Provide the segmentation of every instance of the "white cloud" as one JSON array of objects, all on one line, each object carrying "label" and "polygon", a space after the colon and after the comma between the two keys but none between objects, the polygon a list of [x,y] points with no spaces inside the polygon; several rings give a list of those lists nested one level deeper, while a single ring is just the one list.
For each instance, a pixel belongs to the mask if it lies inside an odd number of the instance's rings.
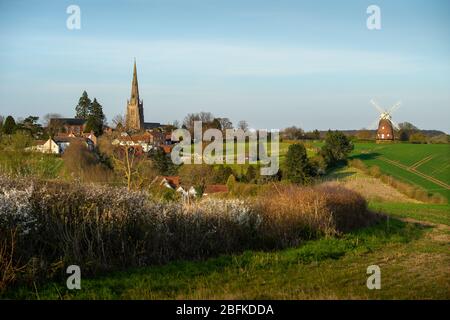
[{"label": "white cloud", "polygon": [[[98,62],[97,68],[117,67],[118,63],[129,64],[132,57],[137,57],[139,65],[145,64],[157,72],[161,71],[167,74],[178,74],[195,75],[202,74],[214,76],[289,76],[315,74],[328,74],[332,73],[347,74],[381,73],[388,74],[417,72],[421,67],[421,61],[418,57],[401,55],[388,52],[375,52],[353,49],[343,50],[316,48],[305,48],[298,46],[288,47],[199,40],[160,40],[144,41],[116,40],[80,37],[53,37],[49,38],[36,38],[26,45],[27,51],[57,58],[46,62],[65,64],[69,67],[71,63],[85,64],[94,62]],[[45,63],[45,59],[26,62],[36,64]]]}]

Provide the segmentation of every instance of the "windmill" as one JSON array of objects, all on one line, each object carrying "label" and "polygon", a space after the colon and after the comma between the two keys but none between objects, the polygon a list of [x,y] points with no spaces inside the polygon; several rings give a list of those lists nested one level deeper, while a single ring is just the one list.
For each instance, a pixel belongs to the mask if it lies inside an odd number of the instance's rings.
[{"label": "windmill", "polygon": [[378,127],[377,131],[376,140],[380,142],[385,141],[394,141],[394,128],[399,129],[399,125],[392,120],[392,113],[400,107],[401,103],[400,101],[394,105],[389,109],[383,109],[372,99],[370,102],[376,109],[380,113],[380,117],[371,125],[372,128],[376,126],[378,121]]}]

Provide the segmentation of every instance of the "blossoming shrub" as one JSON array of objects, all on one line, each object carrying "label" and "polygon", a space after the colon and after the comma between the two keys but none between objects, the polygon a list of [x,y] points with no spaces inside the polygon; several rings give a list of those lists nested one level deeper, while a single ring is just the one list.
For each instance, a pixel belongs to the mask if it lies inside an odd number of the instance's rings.
[{"label": "blossoming shrub", "polygon": [[[70,264],[80,265],[84,275],[92,275],[102,271],[163,263],[178,259],[200,259],[215,255],[253,249],[274,249],[294,245],[304,240],[323,235],[334,234],[364,225],[373,220],[367,212],[365,200],[356,193],[340,188],[312,188],[286,187],[271,194],[249,200],[207,198],[189,205],[180,203],[156,201],[144,192],[94,185],[83,185],[14,179],[0,175],[0,247],[7,247],[15,243],[14,248],[6,248],[4,260],[10,259],[13,251],[13,266],[19,275],[11,278],[29,282],[65,274],[65,267]],[[16,230],[15,241],[10,241],[11,230]]]}]

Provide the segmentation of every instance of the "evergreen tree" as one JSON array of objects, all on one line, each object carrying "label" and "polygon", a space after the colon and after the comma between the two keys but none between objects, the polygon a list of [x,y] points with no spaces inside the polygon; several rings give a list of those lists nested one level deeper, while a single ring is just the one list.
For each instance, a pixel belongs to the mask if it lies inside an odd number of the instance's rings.
[{"label": "evergreen tree", "polygon": [[9,134],[7,135],[13,134],[16,128],[16,123],[13,117],[12,116],[8,116],[5,121],[2,128],[4,134]]},{"label": "evergreen tree", "polygon": [[76,107],[76,114],[75,118],[87,120],[90,112],[89,112],[91,105],[91,100],[90,100],[86,91],[83,91],[82,95],[79,100],[78,104]]},{"label": "evergreen tree", "polygon": [[90,105],[88,111],[88,116],[87,120],[88,120],[85,128],[85,132],[89,132],[92,131],[98,136],[102,134],[103,132],[103,125],[105,121],[105,117],[101,104],[94,98],[93,102]]},{"label": "evergreen tree", "polygon": [[89,117],[87,121],[84,129],[84,133],[87,133],[94,132],[95,136],[96,135],[98,134],[95,132],[97,127],[95,119],[93,117]]},{"label": "evergreen tree", "polygon": [[346,135],[341,132],[337,131],[329,131],[326,136],[325,143],[321,150],[321,154],[324,158],[329,167],[337,164],[338,162],[346,160],[348,154],[352,151],[354,147],[352,142]]},{"label": "evergreen tree", "polygon": [[310,176],[311,171],[310,169],[306,150],[303,144],[293,144],[289,146],[286,156],[285,167],[286,165],[286,176],[288,180],[294,183],[299,184],[303,184],[307,182]]},{"label": "evergreen tree", "polygon": [[35,116],[30,116],[26,118],[21,122],[22,123],[17,124],[16,128],[17,130],[21,130],[29,132],[34,138],[38,138],[42,136],[43,134],[43,130],[42,126],[38,123],[39,117]]},{"label": "evergreen tree", "polygon": [[166,155],[162,148],[157,148],[152,150],[152,151],[149,155],[152,161],[154,167],[158,173],[158,174],[167,176],[171,175],[176,174],[177,170],[177,166],[172,162],[169,155]]},{"label": "evergreen tree", "polygon": [[103,112],[103,110],[101,105],[94,97],[94,101],[91,103],[89,111],[89,116],[93,117],[99,123],[103,124],[105,122],[105,118],[106,118]]}]

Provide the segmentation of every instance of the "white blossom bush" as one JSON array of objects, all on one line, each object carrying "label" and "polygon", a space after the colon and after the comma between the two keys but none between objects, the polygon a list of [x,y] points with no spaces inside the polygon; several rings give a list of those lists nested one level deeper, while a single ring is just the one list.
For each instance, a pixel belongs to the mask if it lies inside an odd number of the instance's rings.
[{"label": "white blossom bush", "polygon": [[29,232],[36,220],[32,215],[32,207],[30,201],[33,189],[32,186],[23,190],[19,190],[15,188],[8,189],[4,188],[0,188],[0,225],[3,230],[18,228],[19,232],[26,234]]},{"label": "white blossom bush", "polygon": [[242,226],[251,226],[257,228],[261,222],[261,216],[254,211],[250,203],[241,199],[229,199],[207,198],[199,202],[187,207],[187,213],[196,214],[201,217],[210,216],[216,216],[220,218],[225,218],[232,222]]}]

